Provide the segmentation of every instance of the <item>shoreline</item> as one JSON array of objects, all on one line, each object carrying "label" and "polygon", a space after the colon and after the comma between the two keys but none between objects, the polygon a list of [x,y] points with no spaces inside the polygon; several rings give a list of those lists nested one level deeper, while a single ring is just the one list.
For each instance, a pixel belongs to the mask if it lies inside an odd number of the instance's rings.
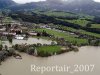
[{"label": "shoreline", "polygon": [[[11,57],[14,57],[16,60],[17,58],[16,59],[17,55],[20,56],[20,57],[18,57],[19,60],[22,60],[23,58],[20,53],[22,53],[32,56],[39,58],[37,57],[46,58],[50,57],[55,56],[55,55],[46,56],[38,56],[27,54],[29,53],[21,52],[17,51],[15,55],[15,58],[14,55],[9,56],[4,59],[4,60],[0,62],[0,65],[2,65],[2,62],[6,62],[4,61]],[[82,47],[78,47],[78,51],[74,51],[74,52],[78,52],[80,48],[85,47],[100,47],[98,46],[80,46]],[[65,53],[72,52],[74,50],[70,51],[67,51],[57,54],[56,55],[61,55]],[[21,59],[19,58],[21,57]]]}]

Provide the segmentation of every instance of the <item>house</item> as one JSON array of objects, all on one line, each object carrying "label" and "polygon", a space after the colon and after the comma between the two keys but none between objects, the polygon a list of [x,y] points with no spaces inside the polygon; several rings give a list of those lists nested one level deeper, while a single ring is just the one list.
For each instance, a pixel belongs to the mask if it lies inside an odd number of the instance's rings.
[{"label": "house", "polygon": [[29,30],[27,27],[21,26],[22,33],[27,33]]},{"label": "house", "polygon": [[26,37],[21,35],[17,35],[16,34],[15,39],[20,40],[22,40]]},{"label": "house", "polygon": [[14,24],[16,25],[12,25],[9,31],[12,32],[16,32],[14,33],[19,34],[26,33],[28,30],[28,28],[21,25],[20,25]]},{"label": "house", "polygon": [[10,29],[10,32],[18,34],[21,34],[22,32],[21,26],[17,25],[13,25]]}]

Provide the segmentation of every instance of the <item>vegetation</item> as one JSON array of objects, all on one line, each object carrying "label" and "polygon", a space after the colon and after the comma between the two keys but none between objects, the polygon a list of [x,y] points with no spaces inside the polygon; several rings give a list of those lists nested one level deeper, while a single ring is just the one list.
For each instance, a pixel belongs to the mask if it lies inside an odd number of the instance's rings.
[{"label": "vegetation", "polygon": [[5,60],[6,59],[11,56],[15,56],[15,57],[19,54],[16,54],[13,48],[9,48],[9,50],[7,46],[4,47],[4,49],[2,45],[0,45],[0,65],[1,63],[1,62]]},{"label": "vegetation", "polygon": [[78,20],[65,20],[68,22],[80,25],[84,27],[89,23],[89,21],[82,19],[84,20],[80,19],[76,19]]},{"label": "vegetation", "polygon": [[38,55],[43,57],[48,56],[50,56],[56,54],[60,54],[61,52],[61,48],[63,47],[59,46],[42,46],[44,47],[39,47],[37,48],[38,52]]},{"label": "vegetation", "polygon": [[[73,28],[77,29],[81,29],[86,31],[96,33],[100,33],[100,30],[96,30],[98,29],[88,27],[89,23],[98,23],[100,22],[93,17],[94,16],[85,15],[81,14],[83,15],[79,14],[80,15],[72,13],[68,12],[70,13],[66,12],[68,13],[59,11],[54,11],[50,12],[52,11],[49,12],[48,13],[48,14],[52,13],[50,14],[54,13],[52,14],[56,15],[55,17],[54,15],[53,17],[53,15],[42,14],[48,12],[43,11],[41,11],[42,13],[34,12],[27,12],[23,13],[23,12],[10,13],[9,16],[10,17],[17,20],[21,19],[23,21],[30,22],[38,24],[43,23],[44,24],[48,24],[53,23],[55,25],[60,25]],[[65,13],[66,16],[64,16],[62,15],[61,17],[61,13]],[[56,12],[57,13],[58,13],[59,16],[57,18],[57,15]],[[73,14],[68,16],[66,14]]]},{"label": "vegetation", "polygon": [[58,28],[58,29],[71,32],[75,32],[73,33],[77,32],[81,34],[83,34],[93,36],[99,38],[100,38],[100,34],[90,32],[80,29],[77,30],[77,29],[69,27],[63,26],[60,25]]},{"label": "vegetation", "polygon": [[2,22],[6,24],[10,24],[8,23],[12,22],[12,18],[10,17],[6,17],[5,20],[4,18]]},{"label": "vegetation", "polygon": [[[64,53],[62,52],[77,51],[79,50],[74,46],[82,46],[87,45],[100,46],[100,27],[99,25],[100,23],[98,19],[100,19],[99,17],[89,16],[91,15],[79,14],[69,12],[53,11],[39,11],[23,12],[19,11],[17,12],[11,12],[4,15],[6,16],[5,19],[4,18],[2,22],[4,22],[7,26],[14,18],[14,20],[18,20],[25,23],[25,26],[29,28],[29,30],[34,30],[37,34],[38,35],[33,37],[37,37],[40,38],[51,39],[53,42],[49,45],[45,44],[43,45],[40,43],[30,45],[24,44],[19,45],[19,44],[14,45],[10,51],[11,51],[10,56],[15,56],[13,57],[20,56],[20,55],[12,51],[13,49],[14,51],[16,50],[20,52],[24,52],[31,55],[40,56],[45,57],[54,55]],[[6,46],[4,47],[5,49],[3,52],[2,48],[3,50],[3,46],[1,44],[1,40],[0,42],[0,54],[1,52],[0,58],[1,56],[0,60],[2,60],[2,56],[4,60],[5,59],[4,56],[7,55],[6,57],[8,57],[9,52],[9,48]],[[12,40],[13,36],[7,36],[7,39],[10,41],[8,42],[12,42]],[[42,26],[43,25],[46,27],[42,28]],[[55,42],[56,40],[57,44],[55,44],[54,40]],[[65,50],[62,50],[63,46]],[[30,25],[26,25],[27,23]],[[30,22],[31,24],[29,24]]]},{"label": "vegetation", "polygon": [[78,45],[83,45],[88,44],[88,43],[87,39],[83,39],[75,38],[78,36],[74,35],[71,35],[67,33],[63,33],[62,31],[62,33],[54,30],[46,29],[34,29],[39,32],[45,31],[49,33],[50,34],[55,36],[55,38],[60,37],[58,38],[63,38],[67,41],[71,42],[72,43],[76,43]]},{"label": "vegetation", "polygon": [[[64,50],[62,50],[63,46],[57,45],[47,45],[45,44],[43,45],[39,43],[38,44],[34,44],[28,45],[25,44],[21,45],[15,44],[17,45],[13,45],[13,48],[18,51],[27,53],[28,54],[36,56],[46,57],[58,54],[64,53],[65,52],[74,51],[78,50],[78,49],[71,46],[72,47],[66,47],[68,46],[63,47],[66,49]],[[67,49],[68,48],[70,49]]]},{"label": "vegetation", "polygon": [[100,29],[100,24],[93,24],[92,23],[91,28],[95,28]]},{"label": "vegetation", "polygon": [[2,50],[3,46],[1,44],[0,47],[0,52]]},{"label": "vegetation", "polygon": [[62,17],[78,17],[78,15],[74,13],[67,12],[57,11],[33,11],[34,13],[43,14],[49,16]]},{"label": "vegetation", "polygon": [[79,18],[82,19],[86,19],[90,20],[94,19],[94,16],[92,16],[84,14],[78,14],[70,12],[58,11],[40,11],[34,10],[33,13],[46,15],[49,16],[53,16],[59,18],[66,18],[73,19],[71,18],[75,19]]}]

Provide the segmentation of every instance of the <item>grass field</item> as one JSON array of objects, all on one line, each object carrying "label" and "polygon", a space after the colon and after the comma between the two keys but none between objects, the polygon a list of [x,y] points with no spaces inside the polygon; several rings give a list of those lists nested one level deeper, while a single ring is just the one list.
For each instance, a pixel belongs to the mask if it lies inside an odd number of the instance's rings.
[{"label": "grass field", "polygon": [[51,56],[56,54],[60,54],[61,52],[61,48],[63,47],[59,46],[41,46],[43,47],[39,47],[37,48],[38,54],[38,55],[44,57]]},{"label": "grass field", "polygon": [[91,28],[95,28],[100,29],[100,24],[92,24]]},{"label": "grass field", "polygon": [[39,53],[43,52],[44,53],[51,53],[49,54],[59,53],[60,52],[62,47],[60,46],[41,46],[43,47],[38,47],[37,49]]},{"label": "grass field", "polygon": [[11,17],[7,17],[2,21],[6,24],[10,24],[8,23],[12,22],[12,18]]},{"label": "grass field", "polygon": [[61,19],[57,19],[63,21],[64,21],[75,24],[85,27],[90,21],[89,21],[82,19],[69,20],[65,19],[67,20]]},{"label": "grass field", "polygon": [[75,29],[70,27],[62,26],[61,27],[62,29],[66,31],[68,30],[69,31],[75,32],[79,32],[79,33],[88,35],[100,38],[100,34],[90,32],[83,30],[80,29],[80,30]]},{"label": "grass field", "polygon": [[84,27],[85,26],[90,22],[86,20],[82,20],[78,19],[79,20],[65,20],[68,22],[80,25]]},{"label": "grass field", "polygon": [[77,42],[78,45],[83,44],[87,44],[88,43],[87,39],[82,39],[76,38],[76,35],[71,35],[67,33],[55,31],[56,30],[44,29],[35,29],[35,31],[37,31],[42,32],[43,30],[50,34],[52,34],[56,37],[63,38],[68,41],[73,43]]},{"label": "grass field", "polygon": [[34,10],[36,11],[32,11],[39,14],[43,14],[49,16],[62,17],[77,17],[81,19],[88,19],[92,20],[94,17],[95,16],[85,15],[87,14],[83,14],[79,13],[81,14],[77,13],[79,14],[75,13],[68,12],[60,11],[44,11],[40,12],[42,11],[38,11]]},{"label": "grass field", "polygon": [[58,11],[46,11],[44,12],[34,11],[35,13],[42,14],[49,16],[62,17],[77,17],[79,15],[72,13],[68,12],[64,12],[60,11],[62,12]]}]

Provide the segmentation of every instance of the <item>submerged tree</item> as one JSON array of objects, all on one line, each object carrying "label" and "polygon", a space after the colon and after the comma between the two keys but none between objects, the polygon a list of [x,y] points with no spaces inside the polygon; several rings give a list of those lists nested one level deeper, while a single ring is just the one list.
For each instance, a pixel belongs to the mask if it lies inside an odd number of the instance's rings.
[{"label": "submerged tree", "polygon": [[9,35],[8,34],[7,39],[8,39],[11,44],[12,42],[13,36]]},{"label": "submerged tree", "polygon": [[27,49],[27,53],[31,55],[33,55],[35,51],[35,47],[31,47]]},{"label": "submerged tree", "polygon": [[3,46],[1,44],[0,47],[0,52],[2,50]]}]

